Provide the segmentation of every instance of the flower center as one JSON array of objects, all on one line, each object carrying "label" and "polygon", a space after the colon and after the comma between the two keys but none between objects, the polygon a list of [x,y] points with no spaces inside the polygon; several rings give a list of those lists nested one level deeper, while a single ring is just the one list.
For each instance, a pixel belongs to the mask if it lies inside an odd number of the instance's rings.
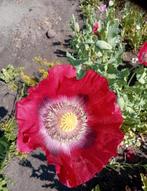
[{"label": "flower center", "polygon": [[67,112],[61,116],[60,123],[60,128],[65,132],[67,132],[71,131],[76,128],[78,122],[77,117],[73,112]]},{"label": "flower center", "polygon": [[61,144],[63,144],[63,143],[68,145],[72,143],[77,143],[77,141],[82,140],[83,140],[85,136],[87,133],[88,128],[87,123],[87,116],[84,110],[83,100],[81,98],[77,98],[69,99],[65,97],[64,97],[52,102],[46,102],[42,107],[40,110],[40,120],[41,118],[40,124],[46,129],[49,136],[52,140],[57,141]]}]

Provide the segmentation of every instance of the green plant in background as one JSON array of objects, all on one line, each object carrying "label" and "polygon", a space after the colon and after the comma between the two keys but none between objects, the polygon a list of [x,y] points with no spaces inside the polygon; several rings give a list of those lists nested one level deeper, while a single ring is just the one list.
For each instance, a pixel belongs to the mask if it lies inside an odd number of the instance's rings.
[{"label": "green plant in background", "polygon": [[141,174],[141,178],[143,183],[143,186],[142,187],[144,191],[147,191],[147,177],[145,175]]},{"label": "green plant in background", "polygon": [[139,147],[141,143],[139,139],[138,140],[138,135],[143,134],[143,135],[147,134],[147,109],[146,111],[147,105],[146,95],[147,93],[147,77],[146,79],[147,73],[147,68],[143,68],[143,66],[141,66],[135,69],[137,70],[133,72],[137,75],[137,79],[136,83],[132,86],[129,86],[128,82],[122,89],[115,89],[118,94],[118,101],[121,107],[124,116],[124,120],[123,129],[126,133],[125,139],[124,142],[127,146],[130,145],[134,145],[137,147]]},{"label": "green plant in background", "polygon": [[125,5],[125,7],[122,11],[122,18],[121,22],[122,28],[122,37],[125,42],[128,43],[131,48],[136,52],[142,43],[147,40],[147,25],[145,17],[146,13],[142,11],[140,11],[140,8],[136,6],[129,2],[128,1]]},{"label": "green plant in background", "polygon": [[[136,70],[137,78],[138,80],[134,86],[131,86],[125,87],[124,92],[125,90],[125,94],[121,95],[122,101],[122,109],[125,114],[125,116],[127,116],[129,117],[125,119],[124,126],[124,128],[126,124],[127,128],[131,128],[132,130],[140,132],[147,132],[147,109],[146,111],[147,105],[146,97],[147,83],[147,77],[146,79],[147,73],[147,69],[142,67],[140,67]],[[121,106],[121,103],[120,104]],[[132,128],[133,126],[133,129]]]},{"label": "green plant in background", "polygon": [[4,121],[0,123],[0,129],[3,133],[3,134],[0,138],[0,169],[4,169],[3,168],[6,164],[9,159],[16,154],[16,148],[15,144],[16,136],[16,122],[14,117],[11,117],[9,118]]},{"label": "green plant in background", "polygon": [[2,69],[0,72],[0,80],[7,84],[8,84],[8,86],[14,90],[16,90],[18,85],[17,82],[20,75],[20,73],[22,69],[23,68],[17,68],[17,69],[12,66],[14,65],[8,65],[7,67]]},{"label": "green plant in background", "polygon": [[87,6],[89,5],[93,7],[97,7],[100,2],[100,0],[82,0],[81,3],[81,5],[86,7]]},{"label": "green plant in background", "polygon": [[0,129],[1,133],[0,140],[0,191],[8,191],[7,186],[7,180],[5,176],[3,174],[4,167],[6,166],[8,161],[13,157],[15,156],[19,156],[19,155],[16,151],[16,146],[15,142],[16,138],[16,123],[14,117],[11,117],[0,123]]},{"label": "green plant in background", "polygon": [[7,185],[7,181],[6,178],[0,175],[0,191],[8,191]]},{"label": "green plant in background", "polygon": [[[15,156],[21,156],[20,154],[16,152],[16,143],[15,145],[16,137],[16,122],[14,116],[8,116],[4,121],[0,121],[0,191],[8,191],[7,186],[7,180],[5,176],[3,174],[4,167],[5,167],[10,159]],[[21,77],[21,74],[22,68],[15,68],[11,65],[6,66],[8,67],[2,69],[0,72],[0,81],[4,82],[9,88],[16,92],[17,92],[16,101],[20,97],[24,96],[26,90],[24,82],[23,84],[20,75]]]},{"label": "green plant in background", "polygon": [[[84,23],[84,29],[80,31],[74,30],[74,36],[71,43],[71,47],[73,48],[74,52],[72,55],[68,53],[67,52],[67,56],[69,60],[72,64],[76,66],[78,74],[79,77],[83,75],[85,69],[92,68],[96,70],[100,70],[98,71],[103,74],[107,69],[110,64],[115,62],[115,64],[113,64],[113,69],[116,69],[118,65],[122,62],[121,56],[123,51],[123,46],[121,42],[119,24],[119,20],[117,19],[111,19],[115,14],[115,10],[113,6],[110,7],[106,13],[105,18],[100,20],[99,19],[104,14],[102,13],[101,12],[101,16],[97,17],[95,13],[94,8],[88,5],[86,9],[87,14]],[[99,25],[99,26],[98,30],[96,35],[93,31],[93,26],[95,22],[96,21],[97,21]],[[71,23],[72,29],[76,29],[78,24],[75,19],[74,16]]]},{"label": "green plant in background", "polygon": [[0,167],[1,169],[4,160],[5,160],[7,153],[9,150],[10,144],[6,138],[7,137],[3,136],[1,137],[0,138]]},{"label": "green plant in background", "polygon": [[96,187],[91,190],[92,191],[101,191],[99,185],[96,186]]}]

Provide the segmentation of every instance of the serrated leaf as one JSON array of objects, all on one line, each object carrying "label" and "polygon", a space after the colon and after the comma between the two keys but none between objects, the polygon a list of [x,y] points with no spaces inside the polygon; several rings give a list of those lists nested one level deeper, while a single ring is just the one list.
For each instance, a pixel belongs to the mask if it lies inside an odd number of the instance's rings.
[{"label": "serrated leaf", "polygon": [[115,46],[119,43],[120,39],[119,36],[115,36],[117,37],[114,37],[108,40],[108,43],[113,47],[117,47]]},{"label": "serrated leaf", "polygon": [[83,68],[82,69],[82,65],[78,65],[80,66],[76,66],[77,76],[78,79],[81,79],[85,74],[85,72]]},{"label": "serrated leaf", "polygon": [[94,41],[91,39],[89,39],[84,42],[87,44],[94,44]]},{"label": "serrated leaf", "polygon": [[118,20],[114,20],[114,23],[110,22],[107,23],[107,39],[108,41],[117,36],[119,32],[119,24]]},{"label": "serrated leaf", "polygon": [[107,78],[110,79],[116,79],[116,74],[107,74]]},{"label": "serrated leaf", "polygon": [[143,183],[143,186],[142,187],[144,191],[147,191],[147,176],[146,176],[143,174],[141,174],[141,179]]},{"label": "serrated leaf", "polygon": [[121,110],[123,110],[125,106],[125,103],[123,97],[119,97],[118,99],[118,103],[120,106]]},{"label": "serrated leaf", "polygon": [[137,74],[137,78],[138,80],[141,84],[145,84],[147,80],[147,75],[145,71],[144,71],[141,76],[141,74]]},{"label": "serrated leaf", "polygon": [[96,43],[96,46],[103,50],[111,50],[112,48],[112,46],[108,43],[107,42],[102,40],[98,40]]},{"label": "serrated leaf", "polygon": [[73,57],[68,51],[66,54],[68,60],[72,65],[76,66],[80,65],[82,61],[75,58],[74,59],[74,55]]}]

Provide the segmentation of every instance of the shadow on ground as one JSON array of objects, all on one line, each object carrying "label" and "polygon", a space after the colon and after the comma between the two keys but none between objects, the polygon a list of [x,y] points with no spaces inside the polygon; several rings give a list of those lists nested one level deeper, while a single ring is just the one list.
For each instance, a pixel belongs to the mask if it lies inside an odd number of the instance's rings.
[{"label": "shadow on ground", "polygon": [[[33,178],[41,180],[43,184],[42,183],[42,188],[46,188],[55,189],[59,191],[84,191],[88,190],[82,186],[75,189],[72,189],[68,188],[60,183],[58,180],[56,175],[54,166],[50,165],[42,164],[37,168],[34,168],[34,167],[31,162],[32,161],[26,160],[21,160],[19,164],[24,167],[30,168],[31,170],[31,179],[33,176]],[[32,157],[41,160],[43,162],[47,161],[46,160],[46,157],[41,153],[37,154],[32,154]],[[48,185],[47,183],[44,184],[43,182],[45,181],[49,181]]]},{"label": "shadow on ground", "polygon": [[2,106],[2,108],[0,105],[0,121],[7,115],[8,111],[9,110],[4,109],[6,108]]},{"label": "shadow on ground", "polygon": [[[59,191],[91,191],[98,183],[101,191],[122,191],[126,190],[126,187],[130,188],[130,191],[139,190],[139,191],[143,191],[142,186],[142,184],[140,176],[140,172],[144,172],[144,168],[140,169],[136,167],[137,168],[126,167],[128,168],[122,169],[118,169],[106,168],[94,178],[91,180],[86,184],[84,186],[80,186],[76,188],[72,189],[68,188],[60,183],[57,178],[55,171],[54,166],[43,164],[42,164],[37,168],[35,168],[32,164],[30,160],[21,160],[19,164],[24,167],[27,168],[31,169],[31,173],[30,177],[33,178],[37,179],[42,181],[42,188],[46,188],[50,190],[51,189]],[[32,157],[41,161],[44,162],[46,161],[46,158],[43,153],[32,154]],[[44,181],[48,181],[50,183],[44,183]]]}]

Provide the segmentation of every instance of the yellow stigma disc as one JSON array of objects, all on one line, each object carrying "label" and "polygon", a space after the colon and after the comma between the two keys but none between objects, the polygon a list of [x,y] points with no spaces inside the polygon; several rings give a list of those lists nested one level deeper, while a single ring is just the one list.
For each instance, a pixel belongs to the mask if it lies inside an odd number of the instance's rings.
[{"label": "yellow stigma disc", "polygon": [[66,132],[71,131],[76,128],[78,120],[77,121],[77,117],[74,113],[70,112],[66,112],[68,113],[63,114],[61,118],[60,119],[60,128],[64,131]]}]

